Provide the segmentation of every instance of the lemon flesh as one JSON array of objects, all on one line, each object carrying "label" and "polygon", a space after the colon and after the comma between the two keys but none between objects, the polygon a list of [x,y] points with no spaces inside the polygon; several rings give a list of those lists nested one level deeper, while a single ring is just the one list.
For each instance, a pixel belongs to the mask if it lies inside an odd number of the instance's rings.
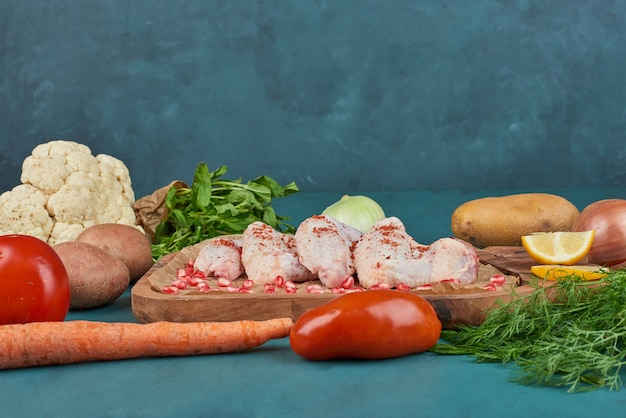
[{"label": "lemon flesh", "polygon": [[522,244],[526,251],[532,259],[541,264],[574,265],[581,261],[587,254],[591,248],[595,235],[595,230],[590,231],[572,232],[543,232],[527,235],[521,237]]},{"label": "lemon flesh", "polygon": [[568,279],[577,277],[583,280],[598,280],[606,276],[610,271],[606,268],[598,266],[589,266],[585,265],[577,266],[555,265],[537,265],[531,267],[531,272],[538,277],[542,279],[555,281]]}]

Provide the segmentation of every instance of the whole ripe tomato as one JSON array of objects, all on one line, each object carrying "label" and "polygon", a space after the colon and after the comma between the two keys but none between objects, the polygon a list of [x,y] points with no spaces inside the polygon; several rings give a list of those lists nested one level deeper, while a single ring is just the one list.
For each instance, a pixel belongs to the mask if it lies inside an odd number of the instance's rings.
[{"label": "whole ripe tomato", "polygon": [[441,335],[442,325],[432,305],[422,297],[409,292],[393,290],[370,290],[345,294],[325,304],[306,312],[297,319],[290,333],[290,346],[295,353],[309,360],[326,360],[342,358],[365,359],[382,359],[402,356],[426,351],[436,344]]},{"label": "whole ripe tomato", "polygon": [[70,291],[68,275],[63,263],[51,246],[45,242],[35,237],[24,235],[2,235],[0,239],[0,324],[8,324],[47,321],[60,321],[65,319],[69,311],[70,297]]}]

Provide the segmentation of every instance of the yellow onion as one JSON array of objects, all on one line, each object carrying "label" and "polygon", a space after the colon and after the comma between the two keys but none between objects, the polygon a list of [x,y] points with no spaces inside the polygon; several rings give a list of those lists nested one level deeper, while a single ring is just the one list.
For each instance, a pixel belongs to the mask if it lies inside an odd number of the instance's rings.
[{"label": "yellow onion", "polygon": [[344,195],[339,201],[327,207],[322,214],[329,216],[364,233],[368,231],[375,223],[385,217],[385,213],[379,204],[372,199],[366,196],[354,196]]},{"label": "yellow onion", "polygon": [[620,263],[626,260],[626,200],[620,199],[605,199],[590,204],[582,210],[572,230],[577,231],[595,230],[595,237],[587,258],[590,263],[606,266],[612,266]]}]

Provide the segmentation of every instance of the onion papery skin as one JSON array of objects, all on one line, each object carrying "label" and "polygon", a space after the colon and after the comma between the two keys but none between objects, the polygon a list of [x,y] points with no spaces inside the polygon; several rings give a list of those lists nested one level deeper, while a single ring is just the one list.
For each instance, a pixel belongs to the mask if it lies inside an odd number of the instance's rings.
[{"label": "onion papery skin", "polygon": [[573,230],[577,232],[591,230],[595,230],[595,237],[591,248],[587,255],[587,259],[589,263],[605,266],[611,266],[619,264],[626,261],[626,200],[622,199],[606,199],[591,203],[583,209],[574,225]]}]

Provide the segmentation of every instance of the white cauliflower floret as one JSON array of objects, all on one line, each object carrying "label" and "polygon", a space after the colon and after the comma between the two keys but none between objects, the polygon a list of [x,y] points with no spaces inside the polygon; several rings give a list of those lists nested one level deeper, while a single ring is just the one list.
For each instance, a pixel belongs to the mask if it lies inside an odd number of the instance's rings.
[{"label": "white cauliflower floret", "polygon": [[101,212],[102,215],[116,218],[115,222],[134,225],[136,221],[135,213],[132,207],[135,197],[128,169],[121,161],[111,156],[103,154],[96,155],[100,169],[99,177],[104,187],[111,192],[103,200],[102,204],[104,208]]},{"label": "white cauliflower floret", "polygon": [[128,169],[122,161],[106,154],[100,154],[96,156],[100,169],[99,175],[105,185],[106,186],[115,189],[116,194],[125,202],[129,202],[133,203],[135,198],[134,192],[131,186],[131,181]]},{"label": "white cauliflower floret", "polygon": [[50,195],[47,206],[49,214],[54,218],[56,222],[77,223],[83,223],[87,221],[96,219],[97,213],[101,210],[99,193],[101,186],[96,176],[81,172],[75,172],[66,178],[65,183],[54,193]]},{"label": "white cauliflower floret", "polygon": [[57,222],[55,223],[49,238],[48,241],[52,245],[59,243],[76,240],[74,239],[87,228],[96,224],[94,223],[96,222],[90,221],[85,223],[77,224],[73,224],[65,222]]},{"label": "white cauliflower floret", "polygon": [[21,181],[25,184],[30,184],[40,189],[49,195],[58,191],[63,185],[67,177],[74,172],[92,173],[98,174],[97,162],[91,151],[87,146],[73,142],[56,140],[41,144],[34,148],[30,156],[25,159],[22,165]]},{"label": "white cauliflower floret", "polygon": [[22,233],[37,236],[53,245],[61,242],[72,241],[86,228],[100,223],[121,223],[137,227],[133,208],[134,194],[128,169],[123,162],[111,156],[103,154],[93,156],[90,149],[85,145],[70,141],[56,140],[37,146],[23,162],[21,180],[23,184],[0,196],[0,233]]},{"label": "white cauliflower floret", "polygon": [[47,197],[42,191],[31,185],[27,184],[21,184],[6,192],[0,195],[0,234],[24,234],[31,235],[46,241],[49,237],[54,226],[54,223],[46,208]]}]

